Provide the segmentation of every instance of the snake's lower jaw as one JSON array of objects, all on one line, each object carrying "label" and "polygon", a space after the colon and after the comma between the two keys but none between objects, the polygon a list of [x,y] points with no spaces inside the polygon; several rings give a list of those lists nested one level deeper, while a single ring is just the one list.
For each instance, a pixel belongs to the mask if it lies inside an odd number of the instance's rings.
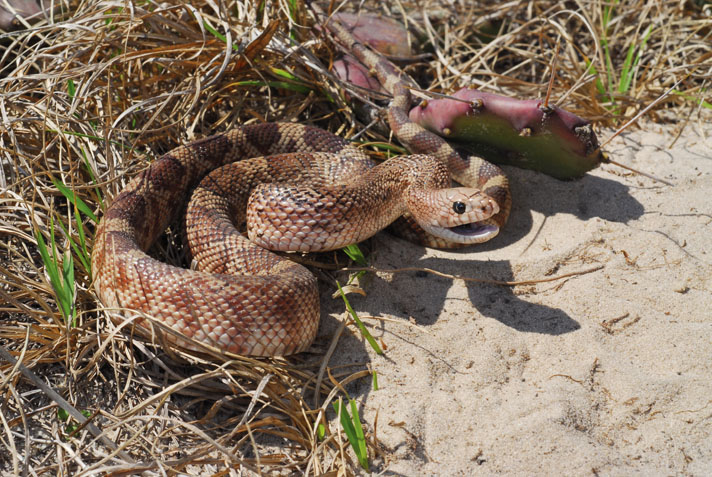
[{"label": "snake's lower jaw", "polygon": [[427,231],[432,234],[453,243],[468,245],[482,243],[490,240],[499,234],[499,227],[494,224],[482,222],[471,222],[473,223],[464,224],[452,227],[442,227],[434,226]]},{"label": "snake's lower jaw", "polygon": [[463,238],[468,243],[480,243],[494,238],[499,232],[499,227],[493,224],[485,224],[477,222],[457,226],[450,229],[454,234]]}]

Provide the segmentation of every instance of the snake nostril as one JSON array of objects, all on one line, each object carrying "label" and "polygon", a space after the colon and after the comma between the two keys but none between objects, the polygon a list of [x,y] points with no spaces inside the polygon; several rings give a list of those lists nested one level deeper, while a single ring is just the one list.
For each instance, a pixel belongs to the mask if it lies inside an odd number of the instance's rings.
[{"label": "snake nostril", "polygon": [[458,214],[464,214],[466,210],[466,206],[467,205],[462,202],[458,201],[453,203],[453,211],[457,213]]}]

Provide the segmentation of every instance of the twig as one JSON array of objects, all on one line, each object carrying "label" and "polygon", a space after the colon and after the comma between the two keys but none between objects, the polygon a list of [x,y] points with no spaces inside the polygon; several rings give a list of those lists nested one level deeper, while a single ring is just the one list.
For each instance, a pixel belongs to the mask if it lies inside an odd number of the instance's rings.
[{"label": "twig", "polygon": [[533,280],[513,281],[508,281],[487,279],[448,274],[427,268],[415,267],[407,267],[392,269],[380,269],[372,267],[346,267],[339,270],[345,271],[365,271],[377,273],[395,273],[412,271],[429,273],[441,277],[462,280],[468,282],[473,282],[490,284],[502,286],[513,286],[528,285],[554,281],[574,276],[582,275],[594,272],[603,269],[605,265],[599,265],[582,271],[572,272],[552,277]]},{"label": "twig", "polygon": [[630,171],[644,176],[656,181],[663,183],[670,186],[674,186],[674,183],[668,181],[657,177],[651,174],[636,169],[618,162],[610,159],[606,159],[605,162],[612,164]]}]

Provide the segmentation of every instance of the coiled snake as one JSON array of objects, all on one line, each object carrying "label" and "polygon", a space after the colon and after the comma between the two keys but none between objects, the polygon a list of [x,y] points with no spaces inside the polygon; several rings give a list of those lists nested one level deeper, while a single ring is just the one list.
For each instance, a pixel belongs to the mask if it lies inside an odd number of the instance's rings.
[{"label": "coiled snake", "polygon": [[[459,156],[446,142],[408,120],[407,111],[411,101],[406,82],[397,68],[360,44],[337,22],[327,24],[340,43],[371,68],[393,97],[387,120],[396,137],[413,153],[422,154],[396,158],[375,166],[365,154],[339,137],[314,127],[282,123],[249,125],[182,146],[162,156],[132,180],[108,208],[97,231],[92,257],[96,292],[105,306],[138,311],[191,339],[234,353],[259,356],[286,355],[305,350],[313,341],[320,317],[316,278],[302,266],[267,251],[263,246],[278,250],[329,250],[363,240],[405,214],[409,238],[431,246],[445,247],[486,241],[495,235],[508,216],[511,202],[506,178],[500,169],[478,158]],[[186,219],[186,234],[198,270],[179,269],[149,257],[145,252],[172,221],[194,188]],[[247,219],[250,243],[231,224],[243,225]],[[167,338],[190,348],[191,342],[170,334]],[[467,188],[450,188],[449,175]],[[150,328],[143,317],[136,322],[143,328]]]}]

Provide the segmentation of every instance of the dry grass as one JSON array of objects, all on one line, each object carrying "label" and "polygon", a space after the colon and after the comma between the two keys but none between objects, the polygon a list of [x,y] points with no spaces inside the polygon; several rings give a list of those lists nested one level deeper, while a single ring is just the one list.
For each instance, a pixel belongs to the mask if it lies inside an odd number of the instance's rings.
[{"label": "dry grass", "polygon": [[[1,77],[0,260],[0,344],[78,410],[88,411],[92,423],[75,430],[58,417],[56,399],[5,358],[0,359],[0,440],[8,452],[0,452],[0,473],[81,475],[110,473],[225,474],[241,467],[257,472],[351,474],[358,470],[336,423],[324,419],[324,411],[345,383],[369,375],[362,367],[329,371],[334,377],[316,385],[319,370],[328,363],[327,343],[293,359],[252,360],[213,353],[202,356],[171,350],[133,336],[131,326],[115,327],[98,306],[88,272],[75,255],[76,323],[67,322],[59,310],[36,245],[35,230],[49,238],[51,221],[62,223],[69,233],[56,229],[60,253],[81,239],[74,218],[76,212],[51,179],[65,183],[98,214],[127,180],[154,158],[181,143],[249,122],[274,120],[310,122],[349,137],[361,129],[353,113],[340,98],[335,81],[324,73],[334,50],[307,27],[313,22],[301,1],[295,15],[290,13],[290,1],[271,2],[263,12],[244,0],[174,6],[148,2],[127,3],[106,1],[58,5],[53,18],[2,37]],[[607,3],[541,1],[473,6],[463,1],[449,10],[436,0],[423,9],[404,2],[393,5],[392,17],[406,21],[433,57],[407,66],[423,87],[446,92],[470,82],[500,93],[528,97],[545,95],[557,42],[559,47],[552,101],[605,125],[619,125],[668,92],[649,113],[655,120],[679,122],[681,130],[690,121],[709,121],[710,104],[701,102],[710,86],[712,63],[710,4],[703,13],[701,2],[626,2],[606,14]],[[630,44],[641,57],[627,91],[618,88]],[[254,40],[270,26],[278,28],[269,46]],[[82,214],[82,230],[90,242],[96,225]],[[326,439],[317,438],[317,423],[327,425]],[[209,32],[207,23],[225,35],[227,43]],[[371,422],[368,443],[377,451]],[[181,261],[171,249],[157,253]],[[593,75],[584,60],[589,59],[600,74]]]}]

